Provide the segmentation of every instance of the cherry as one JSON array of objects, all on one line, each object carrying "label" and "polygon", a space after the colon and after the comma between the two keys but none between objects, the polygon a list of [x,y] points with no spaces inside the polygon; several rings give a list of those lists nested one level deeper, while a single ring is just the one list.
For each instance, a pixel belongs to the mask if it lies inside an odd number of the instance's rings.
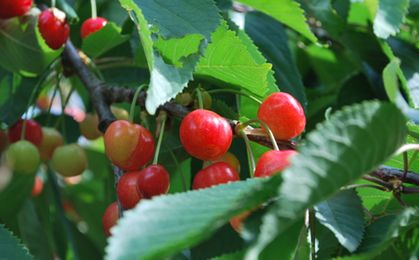
[{"label": "cherry", "polygon": [[272,175],[285,169],[290,163],[290,157],[298,153],[293,150],[284,150],[282,151],[272,150],[269,151],[264,153],[259,159],[256,166],[254,176],[257,177],[267,177]]},{"label": "cherry", "polygon": [[232,130],[227,120],[212,111],[201,109],[197,109],[187,115],[182,121],[180,127],[180,140],[186,151],[191,155],[199,159],[212,161],[217,159],[224,155],[230,147],[232,140]]},{"label": "cherry", "polygon": [[6,153],[6,157],[7,163],[11,169],[12,169],[16,172],[26,174],[31,174],[35,172],[38,168],[40,161],[40,156],[37,147],[31,143],[25,140],[21,140],[10,145]]},{"label": "cherry", "polygon": [[86,155],[83,149],[79,145],[75,144],[69,144],[56,148],[53,154],[51,164],[53,169],[60,174],[65,177],[70,177],[80,175],[87,167],[87,160]]},{"label": "cherry", "polygon": [[114,115],[117,119],[118,120],[127,120],[129,119],[129,115],[128,111],[122,108],[111,106],[111,110]]},{"label": "cherry", "polygon": [[85,119],[81,122],[80,122],[79,126],[81,134],[87,139],[90,140],[94,140],[98,138],[103,134],[98,130],[99,121],[98,117],[96,114],[92,114],[88,113],[87,115],[86,113]]},{"label": "cherry", "polygon": [[187,92],[183,93],[178,94],[175,98],[175,101],[179,104],[180,104],[184,106],[188,106],[192,101],[193,100],[191,94]]},{"label": "cherry", "polygon": [[139,172],[138,181],[138,188],[146,198],[149,198],[167,193],[169,189],[170,185],[170,178],[168,173],[166,169],[162,165],[156,164],[152,164]]},{"label": "cherry", "polygon": [[134,207],[143,197],[143,196],[139,189],[137,184],[138,182],[139,173],[140,172],[137,171],[133,172],[128,172],[123,175],[122,176],[119,181],[117,185],[117,193],[119,200],[121,204],[124,209],[130,209]]},{"label": "cherry", "polygon": [[41,144],[39,147],[40,155],[42,160],[48,160],[52,158],[53,153],[56,148],[64,144],[64,141],[62,136],[60,132],[53,128],[47,127],[43,127],[42,130],[43,135],[43,139]]},{"label": "cherry", "polygon": [[97,31],[104,27],[107,23],[108,22],[105,18],[99,17],[95,17],[97,18],[90,18],[84,21],[81,27],[81,37],[84,38]]},{"label": "cherry", "polygon": [[9,141],[8,138],[8,136],[6,132],[1,130],[0,131],[0,154],[2,153],[7,146]]},{"label": "cherry", "polygon": [[8,133],[10,142],[15,142],[20,140],[24,121],[26,121],[25,140],[27,140],[34,144],[36,146],[40,146],[42,142],[43,136],[42,129],[41,127],[36,121],[32,120],[23,120],[21,119],[10,128]]},{"label": "cherry", "polygon": [[108,157],[112,162],[114,164],[124,170],[133,171],[138,169],[148,163],[152,159],[155,148],[155,143],[151,133],[145,128],[140,125],[131,123],[124,120],[117,120],[110,125],[106,131],[104,137],[105,151]]},{"label": "cherry", "polygon": [[118,206],[116,202],[114,202],[110,204],[105,211],[102,219],[103,229],[106,236],[111,236],[111,234],[110,230],[117,222],[119,218],[119,211]]},{"label": "cherry", "polygon": [[38,26],[40,33],[44,39],[46,43],[50,48],[55,50],[60,48],[64,45],[68,38],[70,29],[66,21],[65,13],[55,8],[50,8],[41,12],[38,18]]},{"label": "cherry", "polygon": [[266,98],[259,108],[258,113],[258,118],[267,124],[272,131],[275,137],[282,140],[287,140],[295,137],[302,133],[305,127],[306,121],[304,110],[298,101],[292,96],[283,92],[278,92],[272,94]]},{"label": "cherry", "polygon": [[235,170],[228,164],[224,162],[217,162],[205,168],[198,172],[194,178],[192,189],[200,189],[207,188],[212,186],[230,182],[232,181],[236,181],[240,180],[239,176]]},{"label": "cherry", "polygon": [[237,173],[240,173],[240,163],[236,156],[233,154],[229,152],[227,152],[220,158],[214,161],[204,161],[203,167],[205,168],[213,163],[218,162],[225,162],[227,163],[236,170]]},{"label": "cherry", "polygon": [[0,0],[0,19],[6,19],[18,16],[21,16],[28,12],[32,5],[32,0]]},{"label": "cherry", "polygon": [[36,197],[40,195],[40,193],[42,193],[43,188],[44,184],[43,180],[38,176],[35,176],[34,187],[33,185],[32,194],[31,192],[32,197]]},{"label": "cherry", "polygon": [[[202,91],[201,94],[202,94],[203,106],[204,109],[210,109],[212,105],[212,98],[210,94],[206,91]],[[194,101],[194,106],[195,108],[199,108],[199,102],[197,96]]]}]

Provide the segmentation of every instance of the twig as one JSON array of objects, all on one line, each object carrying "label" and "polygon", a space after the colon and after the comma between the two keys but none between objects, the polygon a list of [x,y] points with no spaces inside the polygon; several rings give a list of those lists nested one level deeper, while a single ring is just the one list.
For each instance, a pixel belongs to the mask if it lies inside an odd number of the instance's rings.
[{"label": "twig", "polygon": [[310,248],[311,256],[311,260],[315,260],[316,258],[316,245],[315,247],[316,238],[315,234],[316,234],[315,216],[314,209],[310,208],[312,209],[309,209],[309,217],[308,215],[309,221],[310,238],[310,242],[311,246]]}]

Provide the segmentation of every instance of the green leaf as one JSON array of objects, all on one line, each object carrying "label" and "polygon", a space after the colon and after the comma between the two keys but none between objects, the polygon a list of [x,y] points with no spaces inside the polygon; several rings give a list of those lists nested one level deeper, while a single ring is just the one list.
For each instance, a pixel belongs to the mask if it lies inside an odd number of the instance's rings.
[{"label": "green leaf", "polygon": [[398,237],[403,237],[409,230],[417,228],[419,224],[419,212],[418,208],[405,208],[400,214],[396,215],[391,215],[383,217],[376,221],[372,224],[366,228],[364,239],[360,247],[357,251],[357,253],[366,253],[375,254],[381,252],[383,248],[387,246]]},{"label": "green leaf", "polygon": [[390,0],[380,0],[376,16],[375,17],[373,26],[374,28],[374,34],[380,38],[386,39],[392,35],[396,35],[399,31],[400,26],[401,26],[408,11],[409,4],[409,0],[400,0],[396,1]]},{"label": "green leaf", "polygon": [[400,62],[397,60],[393,60],[384,68],[383,73],[383,79],[384,85],[387,95],[392,102],[396,102],[397,97],[399,93],[399,87],[397,73],[397,69],[399,68]]},{"label": "green leaf", "polygon": [[278,0],[274,1],[268,0],[242,0],[238,1],[250,6],[257,10],[262,12],[272,17],[282,23],[297,31],[305,37],[313,42],[318,40],[310,30],[305,18],[304,13],[300,6],[296,1],[290,0]]},{"label": "green leaf", "polygon": [[204,76],[216,79],[245,89],[258,96],[263,96],[267,92],[268,80],[268,74],[271,69],[271,65],[264,60],[256,60],[247,47],[235,33],[227,28],[225,23],[219,27],[212,37],[213,42],[209,44],[206,50],[205,55],[199,62],[196,68],[196,73],[200,76]]},{"label": "green leaf", "polygon": [[230,217],[260,204],[273,195],[280,179],[276,177],[268,179],[251,179],[218,186],[211,188],[157,197],[151,200],[140,202],[134,210],[126,211],[124,216],[112,230],[113,236],[108,240],[109,244],[106,250],[108,259],[159,259],[172,254],[186,247],[194,245],[211,235],[216,229],[226,223]]},{"label": "green leaf", "polygon": [[285,170],[282,174],[284,180],[281,185],[278,193],[279,197],[270,213],[275,214],[276,218],[270,217],[264,220],[261,230],[260,239],[252,246],[247,255],[249,258],[255,258],[288,227],[303,215],[306,209],[333,195],[343,186],[350,184],[388,159],[404,141],[407,132],[405,119],[401,112],[392,104],[388,103],[366,102],[347,107],[331,116],[329,120],[318,125],[315,131],[309,133],[305,145],[301,147],[299,154],[292,158],[292,166]]},{"label": "green leaf", "polygon": [[159,39],[155,44],[155,48],[160,52],[163,57],[169,61],[169,62],[177,67],[181,67],[183,65],[181,59],[190,55],[198,52],[200,44],[203,39],[203,36],[199,34],[191,34],[179,39],[175,38],[172,38],[168,40]]},{"label": "green leaf", "polygon": [[[176,45],[187,46],[195,50],[196,46],[189,45],[190,39],[187,35],[192,34],[202,35],[205,39],[200,42],[199,50],[203,49],[210,41],[211,33],[216,29],[220,22],[220,16],[214,2],[207,0],[203,0],[147,1],[119,0],[124,8],[135,13],[135,17],[134,21],[137,25],[138,30],[147,61],[150,72],[150,83],[147,93],[146,108],[149,113],[154,114],[158,106],[162,105],[182,91],[182,90],[192,78],[192,73],[199,58],[200,52],[193,53],[183,60],[183,67],[179,68],[173,65],[165,63],[160,53],[154,49],[155,42],[160,38],[167,40],[171,38],[177,38]],[[192,53],[189,49],[187,52]]]},{"label": "green leaf", "polygon": [[295,63],[288,46],[288,38],[282,25],[273,19],[263,14],[254,12],[248,12],[245,17],[245,30],[263,54],[273,66],[275,72],[274,76],[279,85],[281,90],[289,93],[295,97],[304,107],[307,102],[302,81],[301,76]]},{"label": "green leaf", "polygon": [[5,225],[0,224],[0,246],[1,258],[4,259],[33,259],[29,254],[29,253],[25,246],[21,244],[21,242],[8,230],[3,226]]},{"label": "green leaf", "polygon": [[20,23],[20,19],[16,18],[6,20],[2,20],[0,28],[0,66],[9,71],[14,72],[24,73],[32,75],[41,73],[60,53],[60,50],[55,51],[46,46],[44,41],[37,31],[37,17],[31,15],[26,23]]},{"label": "green leaf", "polygon": [[57,0],[57,7],[61,10],[66,13],[67,19],[72,20],[74,20],[71,22],[78,22],[79,20],[79,18],[76,12],[70,4],[65,0]]},{"label": "green leaf", "polygon": [[91,34],[87,37],[83,39],[82,50],[86,53],[92,58],[96,58],[100,56],[115,47],[129,40],[129,35],[122,35],[121,30],[117,25],[112,22],[108,22],[105,27],[98,31]]},{"label": "green leaf", "polygon": [[316,216],[320,223],[328,228],[332,231],[343,246],[351,252],[355,251],[360,244],[363,237],[364,227],[364,223],[363,208],[361,199],[353,189],[341,191],[331,198],[315,206]]}]

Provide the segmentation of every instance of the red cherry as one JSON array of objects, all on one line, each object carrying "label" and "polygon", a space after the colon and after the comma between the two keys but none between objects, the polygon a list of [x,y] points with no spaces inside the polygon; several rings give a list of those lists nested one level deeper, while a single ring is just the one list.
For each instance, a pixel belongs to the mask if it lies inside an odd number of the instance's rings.
[{"label": "red cherry", "polygon": [[111,236],[111,234],[110,230],[117,222],[119,218],[119,211],[118,206],[116,202],[114,202],[110,204],[105,211],[102,219],[103,229],[106,236]]},{"label": "red cherry", "polygon": [[272,131],[275,137],[282,140],[287,140],[295,137],[302,133],[305,127],[306,120],[303,108],[297,100],[292,95],[282,92],[272,94],[266,98],[259,108],[258,113],[258,118],[267,124]]},{"label": "red cherry", "polygon": [[147,164],[152,158],[154,153],[155,145],[152,135],[148,130],[140,125],[131,123],[124,120],[117,120],[110,125],[106,131],[104,137],[105,151],[108,157],[112,162],[112,163],[126,171],[134,171]]},{"label": "red cherry", "polygon": [[223,162],[219,162],[211,165],[205,168],[198,172],[194,178],[193,185],[193,189],[198,189],[207,188],[212,186],[230,182],[233,181],[238,181],[240,180],[239,176],[235,170],[227,163]]},{"label": "red cherry", "polygon": [[4,131],[0,130],[0,154],[4,151],[8,144],[8,142],[9,142],[7,133]]},{"label": "red cherry", "polygon": [[92,33],[93,33],[99,30],[106,25],[108,21],[104,18],[100,17],[95,17],[97,18],[90,18],[84,21],[81,27],[81,37],[84,38],[85,38]]},{"label": "red cherry", "polygon": [[65,13],[55,8],[51,8],[46,10],[42,11],[38,18],[38,27],[40,32],[46,43],[50,48],[55,50],[60,48],[64,45],[68,38],[70,29],[66,21]]},{"label": "red cherry", "polygon": [[138,182],[139,172],[137,171],[135,172],[128,172],[123,175],[120,179],[117,185],[117,192],[119,200],[121,204],[124,209],[130,209],[134,207],[143,197],[143,196],[139,189],[137,184]]},{"label": "red cherry", "polygon": [[187,115],[183,120],[180,126],[180,140],[186,151],[191,155],[202,160],[216,160],[224,155],[230,147],[232,140],[232,130],[227,120],[212,111],[201,109],[197,109]]},{"label": "red cherry", "polygon": [[293,150],[286,150],[280,151],[274,150],[270,150],[262,155],[259,159],[256,166],[254,176],[257,177],[266,177],[271,176],[276,173],[284,170],[290,163],[290,157],[298,153]]},{"label": "red cherry", "polygon": [[152,164],[144,169],[139,173],[138,180],[138,188],[146,198],[150,198],[154,196],[165,194],[168,192],[170,185],[170,178],[168,173],[166,169],[162,165],[156,164]]},{"label": "red cherry", "polygon": [[18,16],[21,16],[28,12],[32,5],[32,0],[0,0],[0,19],[6,19]]},{"label": "red cherry", "polygon": [[35,180],[34,185],[32,191],[32,197],[36,197],[42,192],[44,183],[42,179],[38,176],[35,176]]},{"label": "red cherry", "polygon": [[43,140],[43,134],[41,126],[36,121],[32,120],[23,120],[21,119],[10,128],[8,133],[10,142],[16,142],[20,140],[23,126],[23,122],[26,121],[25,140],[27,140],[35,145],[35,146],[39,147],[41,144]]}]

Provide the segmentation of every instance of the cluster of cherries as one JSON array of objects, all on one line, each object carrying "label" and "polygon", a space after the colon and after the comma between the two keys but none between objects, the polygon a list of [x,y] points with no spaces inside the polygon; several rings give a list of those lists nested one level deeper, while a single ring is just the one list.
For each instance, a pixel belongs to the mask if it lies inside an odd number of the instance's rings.
[{"label": "cluster of cherries", "polygon": [[[83,149],[78,144],[64,144],[64,140],[61,134],[55,128],[47,127],[43,127],[37,122],[31,119],[27,120],[20,119],[8,129],[8,134],[0,130],[0,135],[2,150],[7,147],[6,154],[6,161],[9,166],[15,173],[29,175],[36,173],[41,161],[51,161],[51,168],[64,177],[70,177],[79,175],[87,168],[87,158]],[[41,193],[43,185],[42,177],[36,176],[32,194],[34,197]]]},{"label": "cluster of cherries", "polygon": [[[152,158],[155,146],[151,133],[142,126],[122,120],[117,120],[110,125],[105,134],[105,147],[107,156],[117,166],[126,171],[117,185],[117,191],[118,197],[124,209],[129,209],[133,207],[143,198],[149,198],[166,193],[169,187],[169,174],[162,165],[153,164],[139,171],[138,169],[145,166]],[[187,115],[182,121],[180,127],[180,140],[184,148],[191,156],[204,161],[204,168],[195,175],[192,185],[192,189],[202,189],[221,184],[240,180],[239,172],[240,165],[236,157],[227,151],[231,145],[233,136],[232,127],[228,121],[216,113],[205,109],[196,109]],[[282,140],[289,140],[301,134],[304,130],[306,121],[303,109],[297,100],[288,94],[283,92],[271,94],[261,105],[258,112],[258,119],[264,122],[271,130],[275,138]],[[290,157],[297,153],[293,150],[270,150],[262,155],[257,163],[254,174],[255,177],[267,177],[283,170],[290,164]],[[118,205],[114,202],[107,209],[103,217],[103,224],[106,235],[110,235],[110,229],[117,221],[119,217]],[[251,213],[246,212],[231,220],[232,227],[239,231],[241,221]]]},{"label": "cluster of cherries", "polygon": [[[54,7],[42,11],[38,18],[38,28],[47,45],[52,49],[58,49],[62,47],[68,39],[70,31],[70,28],[67,22],[65,13]],[[32,0],[0,0],[0,19],[8,19],[25,15],[29,11],[32,6]],[[107,19],[100,17],[92,17],[83,22],[80,33],[82,38],[85,38],[91,34],[99,30],[107,24]]]}]

